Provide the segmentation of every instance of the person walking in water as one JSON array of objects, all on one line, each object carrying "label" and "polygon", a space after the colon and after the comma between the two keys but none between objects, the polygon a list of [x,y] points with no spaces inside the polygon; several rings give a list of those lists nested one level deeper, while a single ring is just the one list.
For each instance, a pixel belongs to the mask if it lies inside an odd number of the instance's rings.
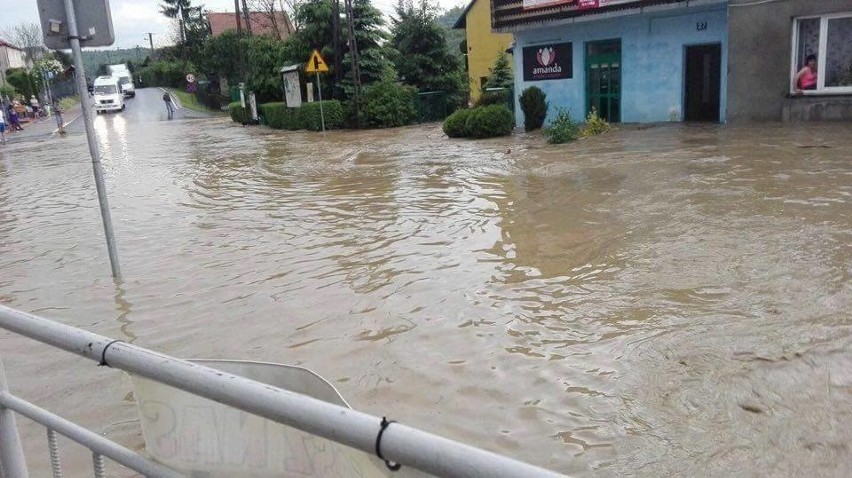
[{"label": "person walking in water", "polygon": [[24,131],[20,124],[18,114],[13,104],[10,104],[7,111],[8,115],[8,122],[11,131]]},{"label": "person walking in water", "polygon": [[64,127],[64,123],[63,112],[61,104],[58,98],[54,97],[52,106],[53,110],[53,114],[56,121],[59,134],[62,135],[66,134]]},{"label": "person walking in water", "polygon": [[1,106],[0,108],[0,143],[6,143],[5,131],[6,127],[5,115],[3,110]]},{"label": "person walking in water", "polygon": [[165,103],[166,108],[168,117],[169,120],[173,119],[174,109],[174,107],[172,103],[171,96],[168,92],[165,92],[163,96],[163,100]]},{"label": "person walking in water", "polygon": [[803,90],[815,90],[817,86],[817,63],[815,55],[811,54],[806,57],[806,62],[802,69],[796,74],[795,78],[794,91],[798,94],[802,94]]}]

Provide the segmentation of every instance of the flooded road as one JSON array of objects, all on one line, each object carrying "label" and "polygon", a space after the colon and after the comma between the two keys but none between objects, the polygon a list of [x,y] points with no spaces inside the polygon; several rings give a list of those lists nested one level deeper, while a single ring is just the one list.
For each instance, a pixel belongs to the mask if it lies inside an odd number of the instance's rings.
[{"label": "flooded road", "polygon": [[[367,132],[283,133],[263,128],[242,128],[222,118],[161,122],[158,108],[149,114],[99,116],[97,120],[124,281],[111,281],[84,134],[0,147],[0,303],[180,357],[247,359],[305,365],[329,379],[356,408],[562,472],[576,475],[847,476],[852,473],[852,280],[852,139],[848,125],[723,127],[678,125],[624,130],[565,146],[547,146],[538,134],[483,141],[447,140],[437,125]],[[122,374],[3,332],[0,345],[12,389],[18,394],[136,449],[142,447],[129,381]],[[49,468],[43,430],[20,418],[30,463],[44,475]],[[68,444],[62,459],[80,471],[91,467],[89,454]]]}]

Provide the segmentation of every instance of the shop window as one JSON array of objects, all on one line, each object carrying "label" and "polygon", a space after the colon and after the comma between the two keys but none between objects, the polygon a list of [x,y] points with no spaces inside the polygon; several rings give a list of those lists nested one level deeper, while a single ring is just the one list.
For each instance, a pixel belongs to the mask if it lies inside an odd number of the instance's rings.
[{"label": "shop window", "polygon": [[791,92],[798,88],[795,79],[799,71],[806,66],[808,57],[813,55],[817,60],[816,85],[803,91],[804,94],[852,93],[852,12],[801,18],[794,20],[793,37],[792,73],[794,80],[791,84]]}]

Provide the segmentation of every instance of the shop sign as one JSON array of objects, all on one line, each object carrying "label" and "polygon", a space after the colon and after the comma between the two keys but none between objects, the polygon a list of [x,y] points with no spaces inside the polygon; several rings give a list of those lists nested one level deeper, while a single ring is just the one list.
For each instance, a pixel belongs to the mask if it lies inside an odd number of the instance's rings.
[{"label": "shop sign", "polygon": [[523,75],[524,81],[532,81],[562,79],[568,79],[573,77],[573,55],[572,42],[532,46],[523,48]]}]

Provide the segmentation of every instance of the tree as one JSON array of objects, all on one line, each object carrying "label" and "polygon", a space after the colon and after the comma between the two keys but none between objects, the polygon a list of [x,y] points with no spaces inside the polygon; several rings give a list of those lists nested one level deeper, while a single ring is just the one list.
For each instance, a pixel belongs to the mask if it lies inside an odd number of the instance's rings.
[{"label": "tree", "polygon": [[422,91],[432,91],[441,90],[446,92],[451,103],[456,105],[462,102],[462,95],[467,81],[458,59],[448,51],[442,29],[436,22],[436,8],[426,0],[422,0],[415,6],[411,0],[401,0],[396,8],[396,16],[392,21],[390,46],[394,49],[392,58],[401,81],[416,87]]},{"label": "tree", "polygon": [[437,16],[437,22],[444,30],[444,34],[449,51],[455,56],[461,58],[464,53],[460,47],[461,43],[465,41],[465,29],[454,29],[453,27],[458,19],[464,12],[464,6],[456,6]]},{"label": "tree", "polygon": [[[290,58],[299,63],[307,61],[313,49],[319,50],[331,70],[325,77],[334,78],[336,60],[340,52],[334,51],[334,29],[332,0],[304,0],[298,7],[294,15],[296,25],[301,25],[296,34],[289,38],[287,42]],[[323,98],[332,98],[333,86],[327,82],[323,87]]]},{"label": "tree", "polygon": [[[383,45],[389,40],[385,28],[385,23],[382,13],[372,5],[371,0],[353,0],[353,21],[356,43],[360,58],[359,67],[361,84],[365,86],[384,80],[395,80],[396,75],[393,65],[387,57],[387,52]],[[354,89],[351,66],[352,59],[347,46],[341,47],[348,49],[343,58],[344,79],[342,85],[345,97],[351,97],[354,93]],[[345,32],[348,41],[348,28]]]},{"label": "tree", "polygon": [[24,51],[25,58],[28,63],[35,63],[41,56],[44,50],[42,33],[40,27],[37,23],[25,22],[3,30],[3,35],[12,43]]},{"label": "tree", "polygon": [[220,35],[210,38],[205,42],[201,61],[199,64],[203,71],[211,78],[220,77],[231,83],[238,79],[240,72],[239,50],[243,47],[238,34],[235,30],[227,30]]},{"label": "tree", "polygon": [[506,52],[501,52],[498,56],[487,80],[484,86],[486,89],[491,88],[512,88],[514,83],[512,71],[509,64]]},{"label": "tree", "polygon": [[190,18],[192,10],[197,8],[192,6],[191,0],[161,0],[164,2],[160,6],[160,12],[165,16],[169,18],[178,20],[179,25],[180,43],[186,43],[186,26],[187,22]]}]

